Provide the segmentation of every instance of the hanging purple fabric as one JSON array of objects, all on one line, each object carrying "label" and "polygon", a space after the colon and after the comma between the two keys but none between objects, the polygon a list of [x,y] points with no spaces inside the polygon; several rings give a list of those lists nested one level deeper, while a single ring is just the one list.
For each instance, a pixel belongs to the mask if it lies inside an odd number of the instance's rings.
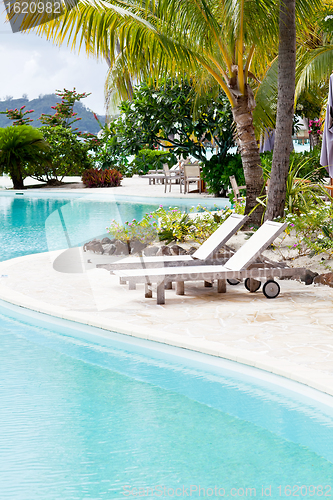
[{"label": "hanging purple fabric", "polygon": [[324,129],[322,144],[320,162],[321,165],[326,167],[330,177],[333,178],[333,73],[330,77],[328,101]]},{"label": "hanging purple fabric", "polygon": [[272,151],[274,147],[275,137],[275,130],[267,128],[266,127],[264,134],[264,136],[261,136],[260,141],[260,147],[259,152],[261,153],[269,151]]}]

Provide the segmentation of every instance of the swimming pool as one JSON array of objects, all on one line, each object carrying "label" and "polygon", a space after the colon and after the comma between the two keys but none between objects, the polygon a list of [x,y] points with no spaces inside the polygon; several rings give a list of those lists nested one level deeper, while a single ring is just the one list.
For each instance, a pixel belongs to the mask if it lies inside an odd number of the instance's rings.
[{"label": "swimming pool", "polygon": [[127,339],[117,334],[111,335],[109,342],[93,343],[88,338],[94,335],[94,329],[77,325],[73,327],[57,319],[57,331],[49,329],[41,316],[15,319],[18,310],[1,307],[0,396],[1,405],[0,466],[0,482],[1,500],[33,500],[116,499],[139,496],[166,498],[180,496],[198,499],[205,496],[222,497],[255,496],[270,496],[275,499],[288,495],[290,489],[305,498],[329,495],[333,480],[333,408],[273,384],[256,379],[250,368],[239,374],[233,363],[211,364],[211,357],[197,354],[188,356],[181,350],[139,340]]},{"label": "swimming pool", "polygon": [[[167,206],[177,206],[184,211],[188,211],[191,206],[196,205],[199,201],[191,199],[183,200],[169,198],[160,200],[152,197],[148,202],[146,198],[109,195],[89,195],[73,194],[29,192],[4,192],[0,193],[0,261],[24,255],[68,248],[81,245],[90,239],[106,236],[106,227],[113,218],[122,223],[134,219],[140,220],[145,213],[155,210],[160,204]],[[212,208],[217,200],[205,200],[205,205]],[[217,201],[221,208],[227,204],[227,200],[221,199]]]},{"label": "swimming pool", "polygon": [[[0,500],[50,500],[113,499],[140,497],[168,498],[173,497],[214,497],[269,496],[274,499],[288,496],[327,497],[332,495],[333,471],[333,414],[331,398],[316,402],[306,394],[299,394],[274,382],[257,379],[257,371],[210,357],[110,333],[110,341],[98,341],[98,330],[31,313],[2,303],[0,310]],[[92,213],[86,200],[78,210],[74,199],[55,199],[59,204],[52,213],[50,200],[45,200],[42,217],[36,219],[34,215],[42,210],[31,201],[26,219],[22,219],[25,210],[15,221],[23,220],[27,226],[34,220],[36,228],[32,228],[31,247],[36,252],[37,227],[43,228],[46,220],[44,248],[59,244],[56,231],[63,226],[60,215],[55,224],[51,216],[60,210],[73,242],[79,244],[89,231],[100,232],[95,223],[87,222]],[[85,224],[77,228],[75,219],[70,216],[77,211],[78,219],[84,215]],[[295,392],[300,387],[294,383]]]}]

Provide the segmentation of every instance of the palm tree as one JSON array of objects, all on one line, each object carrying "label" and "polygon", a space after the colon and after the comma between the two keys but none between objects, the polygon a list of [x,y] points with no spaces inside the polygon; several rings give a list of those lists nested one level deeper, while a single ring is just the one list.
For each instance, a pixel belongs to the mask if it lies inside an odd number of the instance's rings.
[{"label": "palm tree", "polygon": [[279,31],[278,81],[278,88],[277,111],[275,142],[273,156],[270,187],[269,188],[265,218],[271,220],[279,216],[284,216],[284,211],[286,195],[286,185],[289,168],[289,160],[291,149],[292,131],[294,111],[295,85],[296,55],[296,33],[295,10],[295,0],[282,0],[280,8]]},{"label": "palm tree", "polygon": [[112,67],[114,81],[126,88],[128,74],[136,76],[138,80],[150,77],[158,80],[163,75],[190,77],[197,81],[199,92],[203,82],[208,85],[214,83],[222,88],[230,101],[236,126],[238,146],[242,158],[247,190],[245,213],[249,213],[257,206],[251,217],[251,223],[261,224],[263,207],[257,203],[257,197],[262,193],[264,183],[259,152],[255,135],[252,112],[255,106],[250,80],[257,80],[251,68],[259,75],[272,57],[271,48],[277,40],[278,26],[278,10],[274,0],[262,0],[258,3],[247,0],[161,0],[157,2],[111,0],[107,3],[82,0],[73,10],[68,9],[63,16],[38,27],[39,33],[46,34],[59,44],[69,40],[80,47],[84,44],[88,53],[103,57],[108,56]]},{"label": "palm tree", "polygon": [[17,125],[0,129],[0,172],[8,174],[11,178],[15,189],[24,189],[24,178],[29,175],[28,167],[34,164],[45,160],[44,154],[49,148],[48,143],[44,140],[41,132],[37,129],[28,125]]},{"label": "palm tree", "polygon": [[[190,77],[197,80],[199,93],[208,84],[214,82],[224,90],[231,104],[236,125],[238,146],[241,153],[247,189],[245,213],[249,213],[257,206],[257,198],[263,191],[263,178],[258,148],[253,125],[253,111],[255,104],[250,80],[256,85],[259,79],[265,72],[269,64],[276,55],[279,5],[276,0],[161,0],[157,1],[135,0],[112,0],[105,2],[98,0],[81,0],[75,9],[68,8],[64,15],[38,28],[39,34],[45,34],[59,44],[66,41],[80,47],[84,45],[88,53],[102,57],[108,57],[111,65],[110,74],[113,85],[125,92],[128,86],[128,76],[135,76],[139,81],[148,78],[158,79],[163,75]],[[260,224],[263,209],[261,205],[251,214],[250,223]],[[300,10],[298,18],[304,17],[304,8],[311,9],[312,2],[301,0],[296,4]],[[36,25],[36,18],[30,25]],[[25,20],[27,28],[30,20]],[[41,14],[39,22],[43,22]]]}]

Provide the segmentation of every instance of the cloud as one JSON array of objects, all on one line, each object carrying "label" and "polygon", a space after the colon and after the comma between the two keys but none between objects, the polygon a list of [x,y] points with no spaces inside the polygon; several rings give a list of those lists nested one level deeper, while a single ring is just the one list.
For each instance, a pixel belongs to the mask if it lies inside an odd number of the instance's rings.
[{"label": "cloud", "polygon": [[[100,114],[104,114],[104,84],[108,67],[105,61],[97,61],[92,58],[88,58],[84,52],[79,54],[72,52],[64,45],[59,48],[43,38],[39,37],[33,33],[26,34],[18,33],[13,34],[8,23],[5,23],[5,14],[0,13],[0,56],[2,71],[0,86],[0,100],[10,95],[17,99],[26,93],[31,100],[42,94],[54,93],[56,89],[71,88],[75,87],[78,92],[89,92],[93,94],[82,101],[87,107]],[[0,4],[0,11],[4,6]]]}]

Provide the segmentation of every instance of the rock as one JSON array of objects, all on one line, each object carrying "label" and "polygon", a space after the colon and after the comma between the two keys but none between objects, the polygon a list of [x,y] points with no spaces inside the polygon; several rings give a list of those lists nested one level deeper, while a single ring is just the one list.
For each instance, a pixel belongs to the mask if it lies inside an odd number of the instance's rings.
[{"label": "rock", "polygon": [[101,240],[101,244],[103,245],[108,244],[114,244],[116,240],[114,239],[116,238],[111,239],[107,237],[105,237]]},{"label": "rock", "polygon": [[128,246],[127,244],[122,242],[119,240],[118,239],[115,243],[115,252],[113,252],[117,255],[128,255],[129,253]]},{"label": "rock", "polygon": [[167,245],[162,245],[159,249],[157,253],[156,254],[157,256],[161,256],[165,255],[168,256],[172,255],[172,253],[170,247],[166,246]]},{"label": "rock", "polygon": [[98,254],[103,254],[104,252],[103,246],[99,240],[92,240],[84,245],[83,248],[84,251],[91,251]]},{"label": "rock", "polygon": [[315,278],[318,277],[318,273],[314,272],[310,270],[306,269],[303,275],[300,277],[301,281],[305,283],[305,285],[309,285],[313,283]]},{"label": "rock", "polygon": [[116,248],[115,244],[111,244],[113,243],[109,244],[103,244],[104,254],[111,255],[115,254]]},{"label": "rock", "polygon": [[146,247],[143,251],[144,256],[155,256],[159,249],[159,247],[157,246],[148,246],[150,247]]},{"label": "rock", "polygon": [[192,246],[187,252],[188,255],[192,255],[196,252],[197,248]]},{"label": "rock", "polygon": [[327,285],[328,286],[333,287],[333,274],[331,271],[330,273],[320,274],[322,275],[317,275],[314,280],[314,283],[319,284]]},{"label": "rock", "polygon": [[175,244],[176,245],[171,246],[171,251],[173,255],[184,255],[186,254],[186,250],[180,246]]},{"label": "rock", "polygon": [[137,253],[141,253],[144,248],[146,247],[146,244],[141,242],[138,240],[131,240],[130,242],[131,254]]}]

